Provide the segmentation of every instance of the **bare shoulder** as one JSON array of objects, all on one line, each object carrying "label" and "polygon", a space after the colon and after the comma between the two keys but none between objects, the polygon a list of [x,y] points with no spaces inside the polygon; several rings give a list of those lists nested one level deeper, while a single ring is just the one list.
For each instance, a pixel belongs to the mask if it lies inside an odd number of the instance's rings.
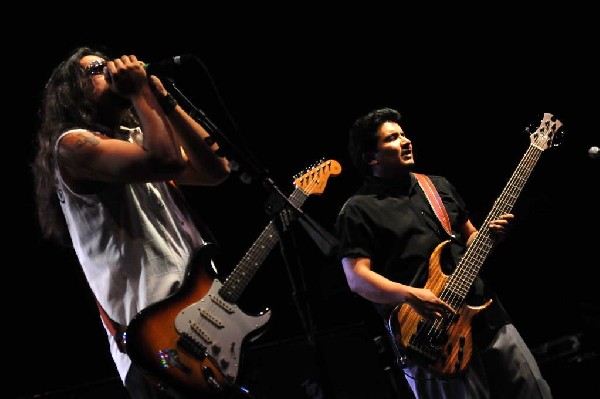
[{"label": "bare shoulder", "polygon": [[98,133],[96,133],[86,130],[74,130],[64,135],[61,139],[59,144],[59,148],[71,151],[81,149],[87,146],[97,146],[101,140],[105,139],[106,137]]},{"label": "bare shoulder", "polygon": [[97,178],[97,173],[92,166],[92,160],[97,158],[98,146],[100,142],[108,138],[104,135],[86,130],[73,130],[63,135],[58,144],[58,150],[57,159],[63,179],[72,191],[82,194],[97,192],[100,183]]},{"label": "bare shoulder", "polygon": [[82,129],[70,131],[61,137],[57,149],[57,157],[60,161],[61,165],[69,167],[79,167],[88,164],[90,161],[100,149],[99,144],[108,137],[101,134]]}]

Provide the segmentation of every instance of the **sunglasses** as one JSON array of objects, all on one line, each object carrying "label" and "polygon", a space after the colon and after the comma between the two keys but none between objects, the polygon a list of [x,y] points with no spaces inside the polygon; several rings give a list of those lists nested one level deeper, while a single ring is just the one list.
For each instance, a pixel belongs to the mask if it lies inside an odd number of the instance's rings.
[{"label": "sunglasses", "polygon": [[84,68],[84,72],[86,76],[90,76],[104,74],[104,70],[107,64],[106,61],[94,61]]}]

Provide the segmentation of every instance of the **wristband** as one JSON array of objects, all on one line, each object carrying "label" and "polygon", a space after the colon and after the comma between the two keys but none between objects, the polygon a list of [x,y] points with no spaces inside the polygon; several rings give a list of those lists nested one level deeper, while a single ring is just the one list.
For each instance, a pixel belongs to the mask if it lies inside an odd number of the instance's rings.
[{"label": "wristband", "polygon": [[162,108],[165,113],[166,114],[170,114],[175,108],[178,104],[176,99],[169,93],[165,94],[167,95],[161,96],[157,96],[157,99]]}]

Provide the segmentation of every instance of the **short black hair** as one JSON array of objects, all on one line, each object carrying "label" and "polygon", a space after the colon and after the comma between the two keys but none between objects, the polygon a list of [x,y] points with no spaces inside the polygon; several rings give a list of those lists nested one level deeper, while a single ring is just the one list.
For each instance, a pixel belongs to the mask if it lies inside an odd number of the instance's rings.
[{"label": "short black hair", "polygon": [[401,115],[397,110],[386,107],[373,110],[355,120],[349,132],[348,145],[348,151],[351,159],[354,165],[362,175],[370,175],[370,169],[368,165],[364,160],[364,153],[375,152],[377,141],[377,133],[380,126],[386,122],[391,122],[400,123]]}]

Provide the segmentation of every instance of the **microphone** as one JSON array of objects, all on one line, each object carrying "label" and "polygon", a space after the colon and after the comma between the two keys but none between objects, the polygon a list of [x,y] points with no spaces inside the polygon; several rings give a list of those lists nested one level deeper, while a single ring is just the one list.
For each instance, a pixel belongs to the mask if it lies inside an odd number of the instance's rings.
[{"label": "microphone", "polygon": [[599,155],[600,150],[599,147],[595,146],[589,147],[588,154],[591,159],[596,159],[600,158],[600,153]]},{"label": "microphone", "polygon": [[152,63],[148,63],[144,64],[144,69],[150,74],[156,74],[160,72],[163,72],[177,68],[188,63],[189,61],[194,59],[193,55],[186,54],[175,56]]}]

